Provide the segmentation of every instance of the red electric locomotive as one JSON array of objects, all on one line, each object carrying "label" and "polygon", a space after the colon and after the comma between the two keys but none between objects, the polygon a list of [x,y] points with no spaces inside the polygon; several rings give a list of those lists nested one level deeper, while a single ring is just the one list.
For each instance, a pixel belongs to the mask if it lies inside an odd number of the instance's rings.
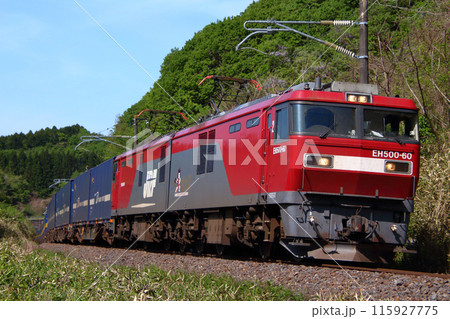
[{"label": "red electric locomotive", "polygon": [[63,241],[104,240],[111,244],[115,240],[139,241],[163,244],[167,250],[177,244],[182,251],[190,247],[201,253],[207,245],[214,246],[220,255],[228,245],[247,246],[258,250],[262,257],[268,257],[273,249],[282,246],[295,257],[367,262],[385,262],[406,243],[409,216],[413,210],[413,200],[419,172],[419,150],[417,110],[412,100],[379,96],[375,85],[335,82],[323,86],[317,81],[301,84],[286,91],[246,103],[197,125],[163,136],[112,159],[78,177],[56,194],[47,210],[45,228],[41,233],[49,240]]},{"label": "red electric locomotive", "polygon": [[267,257],[279,244],[297,258],[303,257],[365,262],[384,262],[406,242],[409,217],[413,209],[413,201],[419,170],[418,114],[413,100],[379,96],[376,85],[338,82],[322,85],[317,81],[299,85],[279,94],[275,94],[241,105],[229,112],[220,114],[202,123],[162,137],[115,158],[111,202],[111,223],[106,223],[102,235],[109,240],[121,239],[163,243],[168,250],[174,242],[181,251],[190,246],[201,253],[208,244],[215,246],[218,254],[222,254],[226,246],[241,245],[256,248],[263,257]]}]

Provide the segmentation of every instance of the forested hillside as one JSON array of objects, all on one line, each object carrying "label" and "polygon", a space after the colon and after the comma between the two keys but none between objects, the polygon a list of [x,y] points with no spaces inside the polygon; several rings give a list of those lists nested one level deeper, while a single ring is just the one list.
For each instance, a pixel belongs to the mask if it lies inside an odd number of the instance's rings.
[{"label": "forested hillside", "polygon": [[0,137],[0,202],[11,204],[23,203],[28,201],[33,192],[42,197],[48,196],[53,191],[49,187],[56,178],[71,178],[86,170],[86,167],[94,167],[103,161],[104,145],[90,145],[78,150],[73,149],[80,141],[81,136],[90,134],[87,130],[77,124],[72,126],[58,129],[56,127],[43,129],[35,132],[24,133],[17,133],[13,135]]}]

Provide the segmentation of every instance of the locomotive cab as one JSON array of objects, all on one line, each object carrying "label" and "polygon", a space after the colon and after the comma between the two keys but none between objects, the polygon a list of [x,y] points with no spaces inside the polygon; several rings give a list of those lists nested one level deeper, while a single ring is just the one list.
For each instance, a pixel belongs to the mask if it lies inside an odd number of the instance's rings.
[{"label": "locomotive cab", "polygon": [[409,216],[413,209],[413,199],[418,178],[419,150],[417,109],[411,100],[379,96],[375,85],[335,82],[323,89],[310,90],[314,83],[305,84],[286,93],[290,95],[286,102],[277,105],[267,111],[269,117],[274,119],[268,130],[269,148],[269,164],[264,176],[265,188],[268,194],[268,203],[280,203],[283,228],[281,244],[295,256],[368,262],[372,261],[386,262],[394,250],[405,245]]}]

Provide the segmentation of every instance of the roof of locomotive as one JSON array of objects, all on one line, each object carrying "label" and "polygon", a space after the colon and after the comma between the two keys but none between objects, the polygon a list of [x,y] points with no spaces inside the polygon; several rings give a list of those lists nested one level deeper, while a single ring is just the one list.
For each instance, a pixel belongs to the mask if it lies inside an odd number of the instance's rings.
[{"label": "roof of locomotive", "polygon": [[[243,104],[230,111],[221,113],[215,116],[197,124],[183,129],[177,132],[171,132],[135,149],[126,152],[116,157],[118,159],[125,157],[144,149],[158,146],[167,142],[171,139],[176,139],[193,133],[209,127],[233,120],[252,113],[262,112],[274,106],[290,101],[308,101],[354,105],[361,105],[413,110],[417,110],[417,108],[412,100],[403,98],[393,97],[387,97],[378,95],[378,89],[375,85],[345,82],[334,82],[324,85],[317,89],[317,83],[311,82],[306,82],[293,87],[277,94],[271,94],[261,98]],[[363,94],[372,96],[371,103],[351,102],[346,100],[346,93]]]},{"label": "roof of locomotive", "polygon": [[[201,123],[181,130],[176,133],[174,138],[178,138],[209,127],[238,118],[251,113],[260,112],[277,105],[290,101],[308,101],[354,105],[361,105],[413,110],[417,110],[417,108],[412,100],[403,98],[393,97],[388,97],[371,94],[375,92],[378,93],[378,89],[373,85],[364,86],[357,83],[335,82],[325,85],[322,90],[314,90],[314,82],[307,82],[291,88],[278,94],[272,94],[262,98],[240,105],[231,111],[222,113]],[[346,94],[350,92],[356,94],[362,94],[371,95],[372,99],[370,103],[352,102],[346,100]],[[348,88],[352,91],[343,91],[342,88]],[[331,91],[334,89],[339,89],[342,91]],[[334,83],[339,84],[333,88]]]}]

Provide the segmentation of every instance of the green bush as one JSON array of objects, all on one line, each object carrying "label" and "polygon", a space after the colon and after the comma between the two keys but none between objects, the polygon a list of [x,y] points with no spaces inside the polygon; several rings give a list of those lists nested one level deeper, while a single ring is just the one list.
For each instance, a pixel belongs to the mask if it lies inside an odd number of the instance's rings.
[{"label": "green bush", "polygon": [[28,184],[22,177],[11,174],[4,171],[0,169],[0,202],[2,202],[14,205],[20,202],[27,202],[30,198],[30,193]]},{"label": "green bush", "polygon": [[35,233],[35,232],[28,219],[24,215],[23,213],[19,212],[16,208],[6,204],[0,202],[0,240],[5,240],[10,239],[19,241],[31,239]]},{"label": "green bush", "polygon": [[[449,176],[450,178],[450,151],[447,146],[442,153],[433,152],[435,154],[427,158],[422,155],[419,184],[416,195],[415,207],[415,211],[411,218],[410,231],[409,236],[411,237],[418,254],[409,256],[407,261],[409,265],[412,265],[421,270],[427,271],[448,272],[449,268],[449,258],[450,240],[449,231],[450,187]],[[425,149],[424,153],[431,153]]]}]

